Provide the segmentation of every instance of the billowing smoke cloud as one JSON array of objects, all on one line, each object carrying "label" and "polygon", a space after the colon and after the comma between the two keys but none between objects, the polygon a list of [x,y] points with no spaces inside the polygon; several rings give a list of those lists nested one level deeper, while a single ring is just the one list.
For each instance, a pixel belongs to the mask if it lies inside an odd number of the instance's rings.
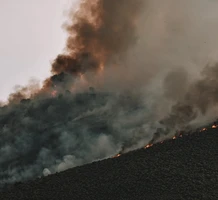
[{"label": "billowing smoke cloud", "polygon": [[124,152],[141,147],[152,141],[170,136],[179,130],[191,130],[207,122],[211,122],[217,115],[217,78],[218,66],[216,62],[218,42],[216,38],[218,34],[216,9],[218,5],[215,1],[193,0],[168,0],[164,1],[158,0],[82,0],[77,12],[70,12],[69,20],[63,25],[68,34],[65,51],[54,59],[51,70],[52,76],[45,80],[41,89],[36,81],[32,81],[27,87],[17,88],[17,91],[9,96],[8,104],[0,107],[0,184],[26,180],[42,175],[46,175],[72,167],[108,157],[113,155],[120,151]]},{"label": "billowing smoke cloud", "polygon": [[[82,1],[79,9],[76,13],[74,12],[70,13],[70,19],[64,26],[69,36],[66,43],[65,53],[57,56],[52,65],[52,73],[56,75],[56,77],[61,76],[64,78],[68,74],[76,76],[88,73],[91,73],[91,77],[96,76],[97,72],[101,71],[103,67],[110,63],[115,62],[126,54],[127,50],[136,43],[136,32],[137,20],[142,9],[143,4],[142,0],[131,1],[131,0],[123,1],[125,0],[118,1],[114,0],[110,1],[102,0],[97,0],[93,1]],[[70,80],[63,80],[64,84]],[[53,81],[51,78],[48,82]],[[72,83],[68,86],[72,87]]]},{"label": "billowing smoke cloud", "polygon": [[[46,176],[52,172],[60,171],[71,167],[107,157],[113,155],[121,149],[122,143],[130,139],[135,128],[135,123],[141,127],[143,123],[141,112],[137,121],[135,117],[140,111],[135,107],[139,106],[137,98],[130,95],[113,94],[106,91],[96,91],[91,86],[97,86],[93,81],[107,67],[113,63],[119,58],[124,58],[128,51],[136,42],[136,32],[137,20],[142,9],[144,1],[140,0],[133,1],[129,0],[115,1],[97,0],[95,1],[82,1],[78,10],[74,13],[70,13],[69,20],[64,26],[69,36],[66,43],[65,52],[57,56],[52,65],[52,76],[45,80],[43,87],[40,90],[37,82],[33,81],[27,87],[18,87],[16,91],[10,95],[8,104],[0,108],[0,151],[1,155],[0,162],[1,169],[0,176],[0,183],[11,183],[35,177],[43,172]],[[126,123],[125,120],[130,122],[129,127],[125,127]],[[128,114],[129,116],[123,120],[119,120]],[[134,108],[134,115],[130,112]]]},{"label": "billowing smoke cloud", "polygon": [[[189,84],[187,88],[187,81],[183,85],[181,81],[180,83],[180,78],[182,77],[182,73],[178,74],[174,74],[174,78],[166,77],[169,78],[166,82],[168,86],[168,80],[172,80],[175,78],[177,78],[178,83],[182,84],[180,87],[182,88],[180,95],[182,94],[173,106],[172,106],[170,115],[165,119],[161,122],[169,127],[179,130],[179,129],[189,128],[191,127],[185,127],[191,125],[196,127],[202,125],[202,123],[207,123],[213,121],[211,120],[216,120],[217,114],[217,108],[218,103],[217,94],[218,89],[217,85],[218,81],[217,77],[218,73],[218,65],[216,64],[211,66],[210,65],[206,66],[202,72],[202,78]],[[172,83],[167,89],[171,88],[171,92],[173,93],[175,88]],[[169,97],[174,97],[174,94],[169,94],[168,89],[165,94],[172,95]],[[182,80],[186,80],[184,76]],[[204,121],[201,120],[202,116]],[[185,87],[185,92],[183,91]]]}]

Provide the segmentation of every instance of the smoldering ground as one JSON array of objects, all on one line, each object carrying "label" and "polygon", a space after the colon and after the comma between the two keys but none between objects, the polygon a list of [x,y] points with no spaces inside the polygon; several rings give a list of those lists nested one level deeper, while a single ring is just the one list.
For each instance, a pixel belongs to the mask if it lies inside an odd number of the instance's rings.
[{"label": "smoldering ground", "polygon": [[[126,151],[146,145],[158,130],[163,137],[170,136],[178,130],[195,128],[203,123],[213,121],[217,115],[217,83],[217,58],[217,36],[218,30],[216,25],[218,16],[215,9],[218,5],[215,1],[191,0],[167,0],[163,2],[159,0],[119,0],[100,0],[90,1],[81,1],[79,9],[75,13],[70,13],[69,18],[64,27],[69,35],[64,53],[58,55],[52,64],[52,76],[45,80],[42,88],[38,88],[37,83],[33,82],[29,86],[20,88],[10,96],[8,104],[0,108],[0,176],[1,184],[24,180],[51,173],[111,156],[122,150]],[[213,64],[205,68],[209,62]]]}]

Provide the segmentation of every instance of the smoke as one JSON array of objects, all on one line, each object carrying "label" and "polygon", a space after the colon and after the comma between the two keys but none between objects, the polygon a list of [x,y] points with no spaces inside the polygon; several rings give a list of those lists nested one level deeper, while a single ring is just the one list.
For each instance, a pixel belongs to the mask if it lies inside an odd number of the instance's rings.
[{"label": "smoke", "polygon": [[64,52],[55,58],[51,67],[51,76],[44,81],[41,89],[37,81],[31,81],[27,87],[18,87],[15,92],[10,95],[7,105],[0,105],[0,184],[13,183],[65,170],[69,168],[112,156],[118,152],[124,152],[144,146],[150,142],[154,142],[162,138],[171,137],[177,130],[192,130],[215,119],[218,113],[217,104],[217,78],[218,73],[217,56],[217,38],[218,31],[216,11],[218,7],[218,3],[214,1],[194,0],[167,0],[163,2],[159,0],[95,0],[91,1],[83,0],[76,11],[70,12],[68,20],[63,26],[68,35]]}]

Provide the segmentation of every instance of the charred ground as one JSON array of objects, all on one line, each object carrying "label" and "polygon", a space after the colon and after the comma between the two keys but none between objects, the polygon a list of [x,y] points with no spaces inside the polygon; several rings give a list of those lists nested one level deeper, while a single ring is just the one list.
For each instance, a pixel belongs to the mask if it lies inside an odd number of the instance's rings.
[{"label": "charred ground", "polygon": [[147,149],[142,149],[124,154],[118,158],[108,159],[78,167],[59,173],[33,181],[24,183],[17,183],[11,189],[6,189],[0,194],[2,199],[41,199],[110,199],[171,199],[217,199],[218,195],[218,172],[217,168],[218,162],[217,158],[218,152],[218,148],[217,144],[218,138],[218,130],[209,128],[205,131],[196,133],[189,135],[185,135],[174,140],[170,140],[155,145]]}]

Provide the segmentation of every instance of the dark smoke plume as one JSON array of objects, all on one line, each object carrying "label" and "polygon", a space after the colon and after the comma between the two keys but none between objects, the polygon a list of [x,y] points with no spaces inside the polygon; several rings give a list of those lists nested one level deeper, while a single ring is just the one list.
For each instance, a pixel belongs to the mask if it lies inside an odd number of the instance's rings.
[{"label": "dark smoke plume", "polygon": [[[44,81],[43,89],[37,92],[33,91],[37,94],[46,92],[55,86],[60,86],[60,88],[71,89],[76,78],[87,72],[96,72],[106,65],[107,63],[114,62],[124,56],[129,49],[131,47],[137,42],[137,21],[143,8],[144,2],[143,0],[122,0],[118,1],[114,0],[109,1],[105,0],[92,0],[94,1],[82,0],[78,11],[70,13],[68,21],[64,24],[64,28],[67,32],[68,36],[64,53],[57,56],[57,58],[53,60],[51,72],[53,76]],[[10,101],[19,101],[25,97],[31,95],[26,95],[22,88],[17,92],[10,95]]]},{"label": "dark smoke plume", "polygon": [[[205,123],[213,121],[218,114],[217,100],[217,80],[218,64],[208,66],[202,70],[208,62],[207,53],[214,57],[217,46],[212,38],[217,38],[216,24],[218,19],[213,21],[213,15],[208,22],[207,4],[212,10],[218,3],[210,3],[203,0],[107,0],[82,0],[77,12],[72,12],[64,26],[68,34],[64,52],[56,57],[52,63],[51,76],[45,80],[41,89],[36,81],[32,81],[28,86],[19,88],[9,96],[8,104],[0,106],[0,185],[34,178],[38,176],[45,175],[90,162],[112,156],[119,152],[124,152],[141,147],[149,143],[171,137],[179,130],[192,130]],[[200,41],[208,41],[202,44]],[[213,13],[217,13],[215,8]]]},{"label": "dark smoke plume", "polygon": [[[143,0],[109,0],[98,0],[92,1],[86,0],[81,2],[79,9],[76,13],[70,13],[69,19],[64,26],[68,34],[65,51],[61,54],[53,61],[51,70],[52,76],[45,80],[43,86],[40,90],[37,82],[33,82],[25,87],[19,88],[9,96],[8,104],[0,108],[0,185],[17,181],[21,181],[39,176],[43,173],[46,175],[95,160],[104,158],[113,155],[120,150],[122,143],[133,137],[136,132],[135,128],[137,123],[138,129],[142,128],[144,121],[142,120],[143,116],[139,109],[144,106],[136,97],[129,95],[113,94],[97,91],[88,84],[84,92],[78,93],[77,82],[82,81],[87,72],[94,76],[109,63],[114,63],[118,59],[123,58],[130,47],[136,43],[137,37],[136,29],[138,17],[143,5]],[[134,119],[137,114],[139,119]],[[129,116],[124,119],[125,114]]]},{"label": "dark smoke plume", "polygon": [[97,72],[101,67],[106,65],[106,64],[124,56],[129,48],[136,43],[137,38],[136,29],[138,17],[143,5],[143,0],[138,0],[134,1],[130,0],[123,0],[119,1],[113,0],[109,1],[105,0],[96,0],[92,1],[82,1],[79,9],[76,13],[72,12],[70,15],[70,20],[64,26],[69,36],[66,43],[65,54],[59,54],[52,64],[52,73],[57,75],[69,74],[76,76],[86,73],[88,71]]}]

